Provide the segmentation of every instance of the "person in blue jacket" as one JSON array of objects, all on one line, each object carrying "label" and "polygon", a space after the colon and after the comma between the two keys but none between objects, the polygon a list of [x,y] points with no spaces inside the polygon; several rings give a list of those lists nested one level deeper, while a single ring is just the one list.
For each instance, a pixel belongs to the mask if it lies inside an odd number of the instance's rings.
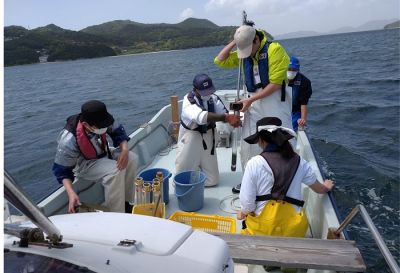
[{"label": "person in blue jacket", "polygon": [[292,123],[293,129],[297,132],[299,126],[305,126],[307,122],[308,109],[307,106],[309,100],[312,94],[312,90],[311,81],[305,76],[300,72],[300,63],[298,57],[290,56],[290,62],[288,66],[287,76],[289,81],[288,85],[292,88]]},{"label": "person in blue jacket", "polygon": [[[133,201],[133,181],[136,175],[136,164],[134,160],[134,154],[129,150],[127,141],[130,139],[127,135],[122,125],[113,128],[114,119],[112,115],[108,112],[106,106],[103,102],[96,100],[92,100],[85,103],[81,106],[81,113],[69,117],[64,128],[59,135],[57,150],[52,170],[58,182],[63,184],[69,200],[68,208],[68,212],[73,213],[80,202],[79,195],[75,192],[73,183],[76,184],[80,179],[101,183],[104,188],[105,200],[103,205],[113,212],[129,212],[129,202]],[[112,138],[114,148],[110,148],[107,141],[107,134]]]}]

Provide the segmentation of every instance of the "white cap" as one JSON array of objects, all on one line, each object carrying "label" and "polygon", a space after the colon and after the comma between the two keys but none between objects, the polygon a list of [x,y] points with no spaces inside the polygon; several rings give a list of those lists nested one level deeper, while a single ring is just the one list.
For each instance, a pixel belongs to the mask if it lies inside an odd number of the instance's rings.
[{"label": "white cap", "polygon": [[247,25],[243,25],[237,29],[234,35],[234,40],[236,44],[237,48],[238,59],[239,58],[246,58],[250,56],[252,51],[253,40],[254,40],[256,34],[256,30],[252,27]]}]

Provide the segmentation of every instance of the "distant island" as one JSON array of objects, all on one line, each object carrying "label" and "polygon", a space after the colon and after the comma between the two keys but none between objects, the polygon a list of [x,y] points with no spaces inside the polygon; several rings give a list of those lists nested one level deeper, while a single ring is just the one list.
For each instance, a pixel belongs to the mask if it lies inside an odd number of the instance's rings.
[{"label": "distant island", "polygon": [[384,29],[389,29],[400,28],[400,20],[399,20],[397,21],[396,21],[392,23],[388,24],[384,26]]},{"label": "distant island", "polygon": [[[127,20],[116,20],[88,27],[78,31],[67,30],[52,24],[30,30],[20,26],[10,26],[4,27],[4,65],[9,66],[45,62],[82,59],[138,53],[184,49],[223,45],[231,41],[237,26],[219,26],[208,20],[204,19],[189,18],[177,24],[145,24]],[[303,37],[307,37],[340,33],[362,31],[377,29],[400,28],[400,21],[391,20],[378,20],[368,22],[358,27],[344,27],[325,33],[310,31],[303,31],[293,32],[275,36],[277,40]],[[267,32],[270,40],[274,38]]]},{"label": "distant island", "polygon": [[389,19],[385,20],[376,20],[367,22],[359,26],[355,27],[347,26],[332,30],[328,32],[304,31],[300,31],[281,34],[276,35],[275,38],[279,40],[295,38],[308,37],[333,34],[346,33],[365,31],[376,30],[395,28],[399,27],[400,21],[393,19]]},{"label": "distant island", "polygon": [[19,26],[8,26],[4,28],[4,65],[8,66],[44,62],[50,62],[64,60],[73,60],[85,58],[90,58],[156,51],[183,49],[221,45],[226,43],[232,39],[236,26],[218,26],[210,21],[203,19],[189,18],[180,23],[174,24],[144,24],[126,20],[118,20],[88,27],[79,31],[66,30],[53,24],[29,30]]}]

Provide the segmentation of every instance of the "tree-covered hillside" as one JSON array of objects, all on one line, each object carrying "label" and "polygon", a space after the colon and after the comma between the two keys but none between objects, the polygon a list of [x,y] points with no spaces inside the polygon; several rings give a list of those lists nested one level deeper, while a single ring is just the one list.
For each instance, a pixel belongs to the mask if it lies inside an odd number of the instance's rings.
[{"label": "tree-covered hillside", "polygon": [[392,23],[388,24],[384,26],[384,29],[389,29],[400,28],[400,20],[399,20],[397,21],[396,21]]},{"label": "tree-covered hillside", "polygon": [[82,32],[96,35],[105,39],[111,40],[114,46],[121,50],[122,53],[132,53],[152,51],[193,48],[208,46],[220,45],[225,43],[231,39],[236,27],[220,27],[209,21],[204,19],[189,18],[182,22],[177,24],[143,24],[127,20],[114,21],[86,28],[80,31]]},{"label": "tree-covered hillside", "polygon": [[86,28],[80,31],[74,31],[63,29],[53,24],[30,30],[17,26],[9,26],[4,28],[5,44],[5,66],[32,63],[43,61],[72,60],[82,58],[91,58],[121,54],[166,50],[193,48],[220,45],[224,44],[231,40],[236,27],[220,27],[207,20],[190,18],[178,24],[144,24],[126,20],[118,20]]},{"label": "tree-covered hillside", "polygon": [[21,27],[11,26],[4,29],[5,36],[4,51],[4,62],[5,66],[33,63],[38,63],[41,56],[43,60],[53,61],[60,60],[72,60],[82,58],[89,58],[116,55],[115,51],[111,47],[107,46],[107,41],[100,37],[86,33],[68,30],[63,29],[52,24],[47,26],[38,28],[31,30],[27,30]]}]

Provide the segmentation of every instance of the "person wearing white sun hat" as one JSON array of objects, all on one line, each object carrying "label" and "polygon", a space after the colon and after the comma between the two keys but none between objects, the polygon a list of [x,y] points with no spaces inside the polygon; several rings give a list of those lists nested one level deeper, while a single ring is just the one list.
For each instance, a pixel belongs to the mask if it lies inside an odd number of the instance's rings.
[{"label": "person wearing white sun hat", "polygon": [[308,221],[303,207],[302,184],[307,186],[317,193],[324,194],[332,189],[334,182],[326,179],[323,183],[319,182],[310,164],[295,153],[288,141],[297,135],[292,129],[284,127],[280,119],[276,117],[265,117],[256,122],[257,131],[243,140],[251,145],[259,146],[262,151],[259,155],[252,157],[247,164],[242,180],[241,192],[239,196],[241,207],[237,214],[237,220],[244,220],[241,234],[297,237],[303,237],[308,229]]}]

